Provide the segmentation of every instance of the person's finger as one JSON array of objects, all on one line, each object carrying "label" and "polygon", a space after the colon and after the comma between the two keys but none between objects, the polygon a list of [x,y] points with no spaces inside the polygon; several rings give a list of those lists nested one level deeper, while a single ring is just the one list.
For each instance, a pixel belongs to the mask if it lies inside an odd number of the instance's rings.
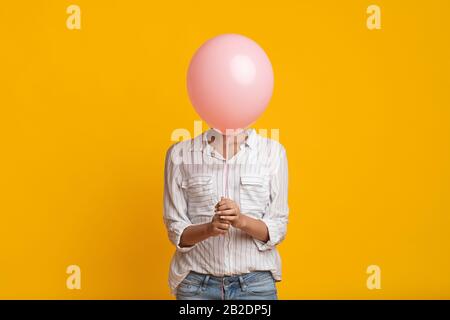
[{"label": "person's finger", "polygon": [[220,221],[220,215],[216,214],[214,214],[213,221]]},{"label": "person's finger", "polygon": [[216,229],[216,235],[223,235],[229,232],[227,231],[229,230]]},{"label": "person's finger", "polygon": [[217,211],[216,214],[220,216],[225,215],[236,215],[237,213],[236,209],[234,208],[230,209],[229,209],[221,211]]},{"label": "person's finger", "polygon": [[219,201],[215,206],[216,209],[220,207],[221,206],[225,205],[226,203],[227,202],[223,202]]},{"label": "person's finger", "polygon": [[229,222],[233,221],[238,217],[235,215],[232,215],[228,216],[220,216],[221,221],[225,221]]},{"label": "person's finger", "polygon": [[228,209],[232,209],[234,206],[233,205],[229,203],[224,203],[226,204],[221,205],[216,208],[216,211],[222,211]]},{"label": "person's finger", "polygon": [[226,200],[226,198],[225,197],[221,197],[221,198],[218,203],[218,205],[225,202]]},{"label": "person's finger", "polygon": [[228,231],[229,230],[224,230],[218,229],[216,228],[214,232],[214,236],[216,236],[225,235]]},{"label": "person's finger", "polygon": [[234,202],[230,199],[226,198],[222,197],[221,199],[217,204],[217,206],[219,206],[227,203]]},{"label": "person's finger", "polygon": [[227,223],[218,223],[217,226],[219,229],[224,230],[228,230],[230,225]]}]

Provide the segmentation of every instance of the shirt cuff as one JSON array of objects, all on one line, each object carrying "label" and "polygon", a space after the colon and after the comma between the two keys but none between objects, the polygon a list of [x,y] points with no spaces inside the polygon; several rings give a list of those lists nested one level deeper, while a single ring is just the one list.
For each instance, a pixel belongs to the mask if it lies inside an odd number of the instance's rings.
[{"label": "shirt cuff", "polygon": [[259,250],[259,251],[263,251],[270,250],[274,248],[276,244],[272,240],[276,238],[276,228],[274,224],[269,220],[265,220],[260,218],[259,220],[265,223],[267,227],[269,235],[269,240],[266,242],[264,242],[255,238],[253,238],[253,239],[257,246]]},{"label": "shirt cuff", "polygon": [[184,253],[188,252],[194,248],[197,244],[195,244],[191,246],[185,247],[181,247],[180,244],[181,237],[183,233],[186,228],[193,225],[194,224],[190,224],[186,223],[177,230],[177,232],[175,232],[175,236],[174,243],[176,243],[176,250],[179,252]]}]

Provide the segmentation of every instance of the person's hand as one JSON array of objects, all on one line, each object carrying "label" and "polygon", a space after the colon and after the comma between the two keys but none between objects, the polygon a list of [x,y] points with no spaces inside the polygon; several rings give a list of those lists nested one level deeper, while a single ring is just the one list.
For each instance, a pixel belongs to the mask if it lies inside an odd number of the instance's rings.
[{"label": "person's hand", "polygon": [[212,219],[212,220],[208,225],[208,234],[211,236],[216,236],[223,235],[227,233],[230,226],[230,222],[222,220],[219,215],[215,214]]},{"label": "person's hand", "polygon": [[226,198],[222,197],[220,201],[216,205],[215,213],[220,217],[221,221],[222,220],[230,223],[233,227],[241,229],[245,227],[245,216],[241,214],[239,206],[233,200]]}]

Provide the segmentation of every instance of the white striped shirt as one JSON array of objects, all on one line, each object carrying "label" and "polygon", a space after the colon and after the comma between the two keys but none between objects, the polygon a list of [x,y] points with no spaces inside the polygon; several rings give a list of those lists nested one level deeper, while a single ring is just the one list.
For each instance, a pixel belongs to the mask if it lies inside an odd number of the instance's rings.
[{"label": "white striped shirt", "polygon": [[[254,129],[247,129],[247,139],[241,144],[237,153],[231,159],[225,160],[208,141],[217,131],[211,129],[192,139],[174,144],[167,152],[165,166],[164,211],[164,220],[170,240],[177,248],[171,262],[169,274],[169,285],[174,295],[179,284],[190,271],[217,276],[235,275],[258,271],[271,271],[276,281],[281,281],[281,263],[279,254],[275,246],[283,240],[286,233],[288,218],[288,174],[286,153],[284,147],[276,141],[258,135]],[[207,223],[211,221],[214,214],[214,207],[223,195],[232,199],[239,205],[241,213],[263,221],[267,226],[269,233],[269,241],[265,243],[252,237],[241,230],[231,227],[226,235],[211,237],[190,247],[179,247],[180,238],[185,228],[191,225]]]}]

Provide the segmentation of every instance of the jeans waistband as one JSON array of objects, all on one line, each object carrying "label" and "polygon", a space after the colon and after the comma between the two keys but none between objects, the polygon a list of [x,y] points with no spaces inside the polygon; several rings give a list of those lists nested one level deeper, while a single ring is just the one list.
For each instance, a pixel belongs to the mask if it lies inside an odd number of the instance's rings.
[{"label": "jeans waistband", "polygon": [[253,272],[236,275],[224,276],[215,276],[210,274],[206,274],[200,273],[194,271],[190,271],[190,275],[198,277],[202,279],[208,278],[208,280],[225,281],[229,283],[236,282],[240,282],[243,280],[249,280],[253,278],[257,278],[262,276],[266,276],[268,275],[272,276],[272,273],[269,271],[255,271]]}]

